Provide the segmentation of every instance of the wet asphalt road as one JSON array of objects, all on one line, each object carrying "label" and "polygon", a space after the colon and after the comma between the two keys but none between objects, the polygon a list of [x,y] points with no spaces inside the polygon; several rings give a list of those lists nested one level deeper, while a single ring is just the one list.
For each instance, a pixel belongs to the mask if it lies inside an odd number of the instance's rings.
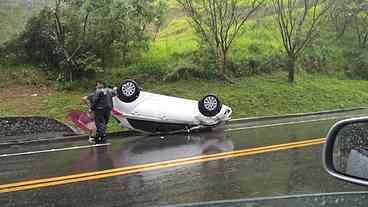
[{"label": "wet asphalt road", "polygon": [[[0,194],[0,203],[4,206],[156,206],[207,201],[311,193],[367,190],[367,188],[339,181],[327,175],[322,168],[321,159],[322,144],[303,148],[280,151],[180,166],[95,180],[15,192]],[[122,140],[118,139],[110,140],[111,145],[103,147],[43,153],[31,155],[0,157],[0,185],[10,183],[110,169],[181,158],[266,146],[324,137],[335,120],[328,120],[277,126],[262,127],[263,123],[259,123],[260,128],[255,128],[230,131],[220,131],[189,135],[175,135],[163,137],[134,137]],[[14,146],[10,148],[0,149],[0,155],[29,151],[33,151],[87,145],[86,141],[75,141],[49,144],[25,146]]]}]

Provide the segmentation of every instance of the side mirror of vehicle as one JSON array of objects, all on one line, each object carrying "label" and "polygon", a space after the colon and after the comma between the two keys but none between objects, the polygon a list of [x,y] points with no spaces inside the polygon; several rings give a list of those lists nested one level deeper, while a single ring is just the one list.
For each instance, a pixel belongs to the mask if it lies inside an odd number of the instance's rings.
[{"label": "side mirror of vehicle", "polygon": [[330,130],[327,137],[323,152],[323,162],[325,170],[331,175],[337,178],[350,182],[363,185],[368,185],[368,117],[364,117],[362,118],[355,118],[341,121],[335,124]]}]

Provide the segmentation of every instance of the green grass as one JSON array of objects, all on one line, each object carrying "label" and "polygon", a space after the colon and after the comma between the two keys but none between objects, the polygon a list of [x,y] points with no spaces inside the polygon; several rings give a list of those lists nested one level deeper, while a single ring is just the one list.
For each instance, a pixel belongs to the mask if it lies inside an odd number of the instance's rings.
[{"label": "green grass", "polygon": [[[299,74],[296,84],[289,84],[286,80],[286,74],[280,73],[270,75],[256,76],[238,80],[236,84],[230,84],[223,82],[214,81],[194,80],[181,81],[169,83],[147,83],[142,86],[148,91],[198,100],[207,93],[216,93],[221,99],[223,103],[233,108],[234,113],[233,118],[295,113],[317,111],[341,108],[365,106],[368,99],[368,81],[346,80],[335,77],[316,75]],[[62,121],[67,121],[66,115],[69,110],[85,110],[85,106],[81,103],[80,98],[88,92],[86,91],[76,91],[66,92],[52,90],[48,95],[37,97],[17,97],[4,101],[0,101],[0,116],[13,115],[39,115],[52,117]],[[110,125],[110,131],[121,130],[114,120]]]},{"label": "green grass", "polygon": [[195,36],[186,18],[173,18],[168,24],[160,33],[156,40],[152,43],[149,51],[144,54],[144,59],[147,61],[159,63],[163,64],[164,63],[168,63],[173,62],[176,55],[184,54],[189,53],[194,51],[198,48]]},{"label": "green grass", "polygon": [[[81,97],[88,93],[85,91],[59,91],[49,88],[48,94],[40,94],[36,97],[31,96],[34,92],[30,93],[30,92],[20,95],[20,96],[8,98],[3,101],[0,101],[0,116],[20,116],[24,115],[37,116],[44,116],[51,117],[66,123],[73,124],[68,120],[67,113],[73,110],[87,111],[87,107],[81,102]],[[109,131],[111,132],[121,130],[116,121],[112,119],[109,125]],[[0,90],[0,95],[4,95],[4,91]],[[32,90],[37,92],[37,89]]]},{"label": "green grass", "polygon": [[282,46],[279,38],[279,34],[276,26],[272,17],[265,17],[260,20],[256,21],[250,20],[245,26],[242,33],[241,33],[234,43],[230,54],[234,61],[238,61],[251,58],[260,57],[266,57],[271,54],[282,49]]},{"label": "green grass", "polygon": [[7,87],[5,86],[13,84],[18,85],[36,85],[38,84],[47,85],[48,83],[45,76],[43,72],[42,72],[36,67],[28,65],[2,65],[0,61],[0,88]]},{"label": "green grass", "polygon": [[150,88],[154,91],[170,95],[175,95],[188,98],[198,99],[208,93],[214,93],[220,96],[224,104],[231,106],[234,111],[234,117],[244,117],[306,112],[360,106],[364,106],[368,97],[368,81],[345,80],[341,80],[335,77],[322,76],[318,75],[299,75],[297,84],[289,84],[286,79],[286,74],[280,73],[272,75],[256,76],[239,80],[236,84],[232,85],[225,83],[210,81],[182,81],[166,84],[156,84],[149,87],[145,85],[145,88]]},{"label": "green grass", "polygon": [[[181,6],[177,3],[177,0],[167,0],[167,4],[169,8],[177,8]],[[244,7],[245,6],[251,5],[250,4],[254,1],[250,0],[240,0],[239,3],[239,5]],[[264,1],[265,4],[269,4],[272,2],[269,0]],[[196,2],[195,0],[194,2]]]},{"label": "green grass", "polygon": [[[156,40],[151,45],[150,49],[144,55],[144,61],[158,63],[164,67],[170,63],[174,63],[177,61],[177,57],[196,51],[198,47],[197,37],[185,17],[171,19],[167,26],[161,30]],[[279,40],[279,35],[273,19],[272,17],[266,17],[259,20],[249,20],[241,33],[235,41],[229,55],[233,61],[239,61],[250,58],[256,58],[265,57],[281,50],[282,50],[282,46]],[[170,70],[170,67],[165,69]]]}]

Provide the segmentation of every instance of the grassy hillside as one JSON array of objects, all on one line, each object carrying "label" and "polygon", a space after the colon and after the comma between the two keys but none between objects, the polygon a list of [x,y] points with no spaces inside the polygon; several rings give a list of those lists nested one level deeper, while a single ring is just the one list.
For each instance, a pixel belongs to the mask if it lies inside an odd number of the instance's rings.
[{"label": "grassy hillside", "polygon": [[[286,80],[286,74],[281,72],[270,75],[254,76],[250,78],[239,79],[237,83],[231,85],[223,82],[213,81],[184,80],[171,83],[164,82],[146,83],[140,83],[145,90],[158,93],[182,97],[198,100],[205,95],[209,93],[215,93],[220,97],[223,103],[233,108],[234,112],[233,118],[304,112],[317,111],[349,107],[367,106],[368,94],[368,82],[344,79],[336,77],[316,75],[311,75],[300,73],[298,77],[299,81],[295,84],[289,84]],[[63,121],[68,121],[66,117],[67,112],[71,110],[86,110],[85,106],[81,103],[80,98],[89,92],[85,90],[63,91],[59,91],[52,87],[47,86],[44,80],[38,80],[39,85],[32,83],[28,83],[19,84],[15,75],[12,83],[3,87],[0,91],[0,96],[3,97],[0,101],[0,116],[13,115],[40,115],[53,117]],[[111,122],[110,130],[118,130],[119,128],[115,122]]]},{"label": "grassy hillside", "polygon": [[12,37],[18,34],[23,30],[26,23],[29,18],[36,13],[42,8],[53,3],[53,0],[1,0],[0,3],[0,44],[8,40]]},{"label": "grassy hillside", "polygon": [[[147,53],[144,54],[144,61],[160,65],[163,68],[170,70],[172,65],[178,62],[180,58],[192,53],[198,49],[198,43],[197,38],[186,17],[175,17],[167,20],[169,22],[161,30],[159,34],[151,46]],[[281,51],[282,47],[276,26],[272,17],[265,17],[257,20],[249,20],[241,33],[234,43],[230,51],[230,57],[233,62],[240,63],[243,61],[252,60],[263,62],[266,62],[269,57]]]}]

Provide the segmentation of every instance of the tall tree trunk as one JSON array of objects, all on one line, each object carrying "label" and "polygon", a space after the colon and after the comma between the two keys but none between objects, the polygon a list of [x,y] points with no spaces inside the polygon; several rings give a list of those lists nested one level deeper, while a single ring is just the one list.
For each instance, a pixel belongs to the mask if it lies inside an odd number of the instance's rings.
[{"label": "tall tree trunk", "polygon": [[106,62],[105,57],[106,59],[105,54],[107,53],[105,53],[101,55],[102,67],[102,68],[105,73],[106,69]]},{"label": "tall tree trunk", "polygon": [[228,70],[227,66],[228,68],[228,64],[227,53],[226,51],[222,51],[222,61],[223,71],[225,74],[225,76]]},{"label": "tall tree trunk", "polygon": [[227,71],[228,63],[227,53],[226,51],[218,50],[217,54],[217,66],[218,64],[220,74],[219,74],[222,79],[230,83],[235,83],[228,75],[228,69]]},{"label": "tall tree trunk", "polygon": [[70,69],[69,74],[70,74],[70,78],[68,79],[70,79],[70,83],[74,82],[73,81],[73,69]]},{"label": "tall tree trunk", "polygon": [[63,66],[64,68],[64,82],[68,82],[72,83],[74,80],[74,72],[77,71],[76,68],[73,63],[69,62],[67,62],[67,64]]},{"label": "tall tree trunk", "polygon": [[227,59],[226,54],[225,56],[222,52],[220,59],[221,57],[221,71],[224,76],[227,76]]},{"label": "tall tree trunk", "polygon": [[64,70],[64,82],[68,82],[72,83],[73,79],[73,76],[72,71],[69,65],[69,63]]},{"label": "tall tree trunk", "polygon": [[223,51],[219,48],[217,48],[215,52],[216,56],[216,62],[218,69],[219,75],[224,76],[224,78],[227,74],[227,58]]},{"label": "tall tree trunk", "polygon": [[292,83],[295,81],[295,71],[296,59],[293,55],[289,55],[288,60],[287,66],[288,68],[288,80],[291,84]]},{"label": "tall tree trunk", "polygon": [[64,68],[64,72],[63,77],[64,78],[63,82],[64,84],[67,80],[68,82],[68,72],[66,68]]}]

